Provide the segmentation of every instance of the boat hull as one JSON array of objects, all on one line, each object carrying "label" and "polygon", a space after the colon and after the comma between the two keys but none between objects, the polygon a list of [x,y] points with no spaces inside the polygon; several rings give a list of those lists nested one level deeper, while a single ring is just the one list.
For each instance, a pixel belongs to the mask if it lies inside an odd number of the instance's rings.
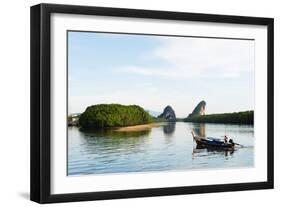
[{"label": "boat hull", "polygon": [[235,144],[233,143],[225,143],[225,142],[218,139],[210,138],[200,137],[196,135],[192,132],[193,139],[196,141],[197,146],[207,148],[214,148],[227,149],[234,149]]},{"label": "boat hull", "polygon": [[210,141],[209,141],[205,139],[200,139],[202,140],[195,140],[197,145],[201,147],[204,147],[209,148],[207,147],[214,148],[229,149],[233,149],[234,147],[234,145],[229,143],[217,143]]}]

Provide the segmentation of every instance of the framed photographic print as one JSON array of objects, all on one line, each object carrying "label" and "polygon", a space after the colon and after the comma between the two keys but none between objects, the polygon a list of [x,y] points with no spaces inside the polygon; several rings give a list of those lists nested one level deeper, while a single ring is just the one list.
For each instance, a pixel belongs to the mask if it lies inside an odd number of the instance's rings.
[{"label": "framed photographic print", "polygon": [[31,6],[31,200],[42,203],[94,200],[231,191],[273,188],[273,19],[269,18],[234,16],[113,8],[45,4]]}]

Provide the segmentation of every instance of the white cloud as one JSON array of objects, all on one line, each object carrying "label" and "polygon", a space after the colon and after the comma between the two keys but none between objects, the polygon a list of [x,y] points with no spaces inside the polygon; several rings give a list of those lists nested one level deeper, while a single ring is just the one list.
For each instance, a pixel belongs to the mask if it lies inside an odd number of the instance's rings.
[{"label": "white cloud", "polygon": [[[215,39],[205,38],[160,37],[161,42],[162,44],[146,55],[146,62],[142,65],[132,65],[121,67],[119,71],[147,76],[154,76],[178,79],[186,79],[196,77],[203,77],[207,78],[211,77],[232,78],[238,78],[242,72],[254,70],[254,41],[246,40]],[[149,62],[150,60],[159,62],[159,66],[149,66]]]}]

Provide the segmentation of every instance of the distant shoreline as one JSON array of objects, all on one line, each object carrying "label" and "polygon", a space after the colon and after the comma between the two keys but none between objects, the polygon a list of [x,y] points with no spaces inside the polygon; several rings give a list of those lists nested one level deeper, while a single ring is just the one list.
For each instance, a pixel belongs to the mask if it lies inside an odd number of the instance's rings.
[{"label": "distant shoreline", "polygon": [[203,123],[208,123],[227,124],[246,124],[253,125],[254,123],[254,111],[252,110],[250,111],[246,111],[229,113],[217,114],[211,114],[196,116],[188,117],[182,121],[184,121],[184,122]]},{"label": "distant shoreline", "polygon": [[131,126],[121,127],[114,130],[115,131],[123,132],[130,131],[137,131],[148,130],[152,128],[159,127],[162,125],[158,123],[150,123],[148,124],[144,124]]}]

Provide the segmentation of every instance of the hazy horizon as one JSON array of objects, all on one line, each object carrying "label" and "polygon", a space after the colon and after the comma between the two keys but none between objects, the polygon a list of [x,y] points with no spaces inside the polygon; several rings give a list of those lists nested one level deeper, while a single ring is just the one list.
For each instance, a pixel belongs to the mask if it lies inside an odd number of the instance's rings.
[{"label": "hazy horizon", "polygon": [[172,106],[177,116],[182,118],[187,116],[201,100],[207,101],[206,114],[254,110],[254,40],[239,40],[206,38],[176,37],[120,34],[85,32],[68,32],[68,114],[84,112],[86,106],[105,103],[116,103],[128,105],[136,104],[149,111],[160,112],[168,105]]}]

